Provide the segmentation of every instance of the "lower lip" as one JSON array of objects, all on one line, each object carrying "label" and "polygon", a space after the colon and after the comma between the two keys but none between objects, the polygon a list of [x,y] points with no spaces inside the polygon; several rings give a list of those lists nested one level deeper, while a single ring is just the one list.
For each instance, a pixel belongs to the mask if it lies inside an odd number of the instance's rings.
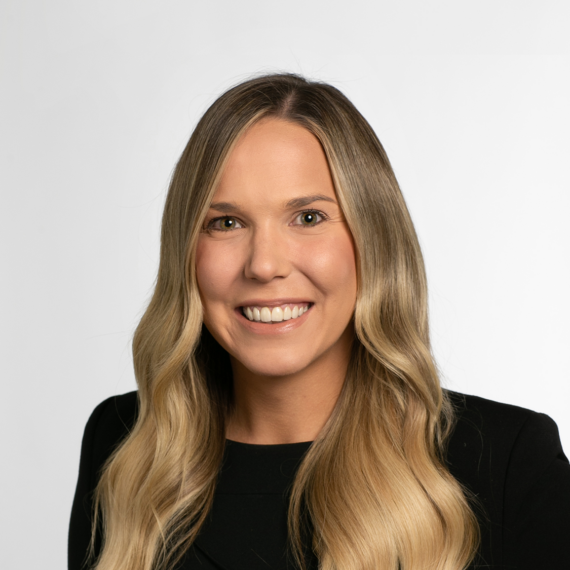
[{"label": "lower lip", "polygon": [[234,309],[238,319],[238,320],[246,329],[255,334],[270,335],[282,334],[294,330],[303,324],[311,312],[313,305],[310,305],[309,309],[306,311],[299,317],[276,323],[266,323],[259,321],[251,321],[244,316],[241,308]]}]

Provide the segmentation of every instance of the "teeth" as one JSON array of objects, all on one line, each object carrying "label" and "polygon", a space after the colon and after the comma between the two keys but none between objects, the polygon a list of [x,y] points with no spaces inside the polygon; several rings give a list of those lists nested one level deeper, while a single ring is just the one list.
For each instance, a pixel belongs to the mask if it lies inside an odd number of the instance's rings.
[{"label": "teeth", "polygon": [[272,322],[279,322],[297,318],[304,314],[309,309],[308,305],[293,306],[289,305],[285,305],[283,306],[278,306],[271,309],[268,307],[244,307],[242,313],[251,321],[259,321],[267,323]]},{"label": "teeth", "polygon": [[271,312],[269,308],[265,307],[264,306],[261,310],[261,321],[264,322],[271,322]]}]

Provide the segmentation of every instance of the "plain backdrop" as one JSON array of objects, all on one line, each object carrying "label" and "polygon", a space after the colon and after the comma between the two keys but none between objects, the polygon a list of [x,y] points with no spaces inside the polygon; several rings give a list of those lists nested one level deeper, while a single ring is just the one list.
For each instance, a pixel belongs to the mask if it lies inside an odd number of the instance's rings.
[{"label": "plain backdrop", "polygon": [[425,256],[430,287],[433,344],[445,387],[546,412],[558,423],[563,443],[570,451],[570,267],[570,33],[570,3],[564,0],[397,1],[209,1],[107,0],[98,2],[5,0],[0,5],[1,92],[0,97],[1,362],[0,433],[2,437],[0,567],[10,569],[60,570],[66,566],[67,525],[76,481],[83,428],[93,407],[108,396],[135,389],[131,352],[131,336],[152,291],[158,261],[160,217],[171,172],[198,118],[222,91],[254,73],[292,70],[340,87],[369,121],[388,152],[416,225]]}]

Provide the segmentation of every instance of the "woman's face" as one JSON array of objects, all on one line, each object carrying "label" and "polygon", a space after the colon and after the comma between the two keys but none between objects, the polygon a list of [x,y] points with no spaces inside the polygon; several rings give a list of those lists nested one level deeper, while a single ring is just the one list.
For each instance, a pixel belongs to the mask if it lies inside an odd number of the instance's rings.
[{"label": "woman's face", "polygon": [[357,288],[355,253],[352,237],[338,204],[324,151],[315,136],[301,126],[278,119],[264,119],[245,133],[230,155],[200,235],[197,251],[197,277],[204,310],[204,322],[211,333],[227,352],[253,374],[267,376],[283,376],[297,373],[324,361],[339,361],[335,351],[346,351],[353,338],[352,318]]}]

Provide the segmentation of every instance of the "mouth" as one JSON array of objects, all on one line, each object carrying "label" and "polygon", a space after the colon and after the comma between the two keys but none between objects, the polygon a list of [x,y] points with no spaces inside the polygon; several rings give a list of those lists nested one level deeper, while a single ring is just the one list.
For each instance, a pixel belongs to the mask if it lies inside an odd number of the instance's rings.
[{"label": "mouth", "polygon": [[314,304],[310,302],[297,302],[293,303],[285,303],[277,305],[248,305],[237,307],[238,312],[249,321],[253,323],[258,323],[264,325],[273,325],[281,323],[285,321],[293,321],[299,318],[307,312]]}]

